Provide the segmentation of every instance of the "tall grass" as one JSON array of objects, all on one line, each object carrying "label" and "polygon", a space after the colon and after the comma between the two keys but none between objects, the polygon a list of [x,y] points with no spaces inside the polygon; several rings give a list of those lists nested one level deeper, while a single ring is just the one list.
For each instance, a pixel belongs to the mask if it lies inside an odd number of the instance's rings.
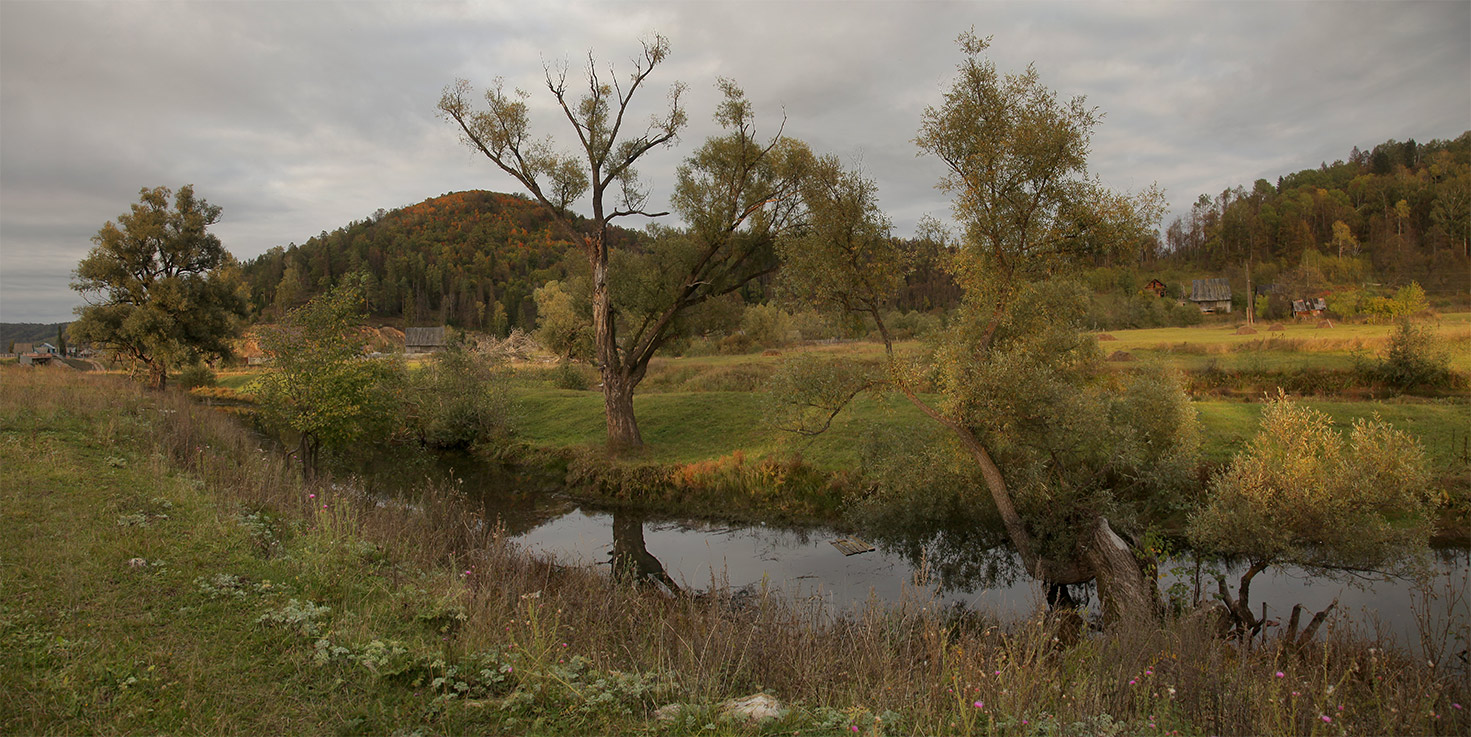
[{"label": "tall grass", "polygon": [[[1297,651],[1274,641],[1249,645],[1217,639],[1205,622],[1191,619],[1118,628],[1078,637],[1065,621],[1039,616],[1017,623],[943,610],[917,585],[903,601],[840,612],[763,591],[664,596],[516,549],[448,488],[427,488],[401,504],[369,498],[336,481],[304,486],[290,466],[226,416],[200,408],[178,394],[150,394],[111,378],[7,370],[0,397],[5,433],[44,433],[49,420],[83,418],[101,434],[133,438],[155,452],[159,465],[184,469],[201,479],[222,504],[280,515],[341,543],[313,559],[318,566],[351,565],[370,549],[388,598],[407,587],[427,591],[418,599],[437,603],[407,611],[404,616],[440,617],[447,623],[435,670],[483,697],[484,719],[505,729],[507,715],[551,715],[587,731],[624,731],[643,723],[663,701],[691,704],[686,718],[651,729],[699,732],[706,717],[722,733],[748,730],[716,719],[710,705],[721,699],[765,690],[794,708],[782,725],[783,731],[880,734],[1450,734],[1471,731],[1465,708],[1471,700],[1467,669],[1453,661],[1429,665],[1358,632],[1332,628],[1322,642]],[[336,630],[326,652],[367,652],[374,632],[370,622]],[[565,721],[595,712],[613,682],[619,685],[625,721]],[[465,674],[491,658],[501,666],[482,669],[488,686]],[[379,668],[416,667],[383,654]],[[315,638],[302,635],[293,647],[321,650]],[[309,611],[281,614],[282,621],[309,620]]]}]

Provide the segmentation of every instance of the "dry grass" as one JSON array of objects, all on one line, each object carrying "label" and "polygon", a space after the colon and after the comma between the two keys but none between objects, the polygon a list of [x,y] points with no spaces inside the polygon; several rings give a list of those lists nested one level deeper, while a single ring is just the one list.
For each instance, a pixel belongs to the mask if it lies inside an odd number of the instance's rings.
[{"label": "dry grass", "polygon": [[[1471,698],[1467,671],[1450,663],[1432,667],[1349,632],[1331,631],[1324,643],[1296,653],[1273,642],[1251,646],[1219,640],[1192,621],[1119,627],[1077,640],[1059,622],[1042,617],[1010,623],[943,611],[919,591],[897,605],[875,603],[846,614],[768,594],[721,591],[705,596],[664,596],[517,550],[449,490],[428,488],[406,503],[383,503],[329,482],[306,488],[280,456],[260,451],[257,440],[226,416],[199,408],[178,394],[151,395],[118,380],[6,370],[0,416],[29,418],[11,427],[43,428],[48,413],[88,418],[103,433],[116,433],[120,423],[145,423],[152,445],[172,464],[186,468],[226,503],[307,520],[345,539],[370,541],[397,570],[422,570],[414,583],[453,603],[465,616],[442,653],[450,661],[484,651],[520,651],[524,687],[552,688],[553,660],[574,652],[605,673],[667,673],[677,685],[677,700],[699,706],[765,689],[798,708],[785,731],[878,734],[1324,734],[1465,734],[1471,727],[1464,707]],[[623,728],[655,729],[644,710]],[[390,595],[403,574],[394,572],[384,585]],[[332,507],[327,518],[318,503]]]}]

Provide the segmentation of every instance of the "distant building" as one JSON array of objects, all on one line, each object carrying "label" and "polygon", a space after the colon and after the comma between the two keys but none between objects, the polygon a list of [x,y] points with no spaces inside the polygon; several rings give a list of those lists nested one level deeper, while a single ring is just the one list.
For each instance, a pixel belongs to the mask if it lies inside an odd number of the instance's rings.
[{"label": "distant building", "polygon": [[1188,300],[1193,303],[1204,313],[1228,313],[1232,312],[1231,301],[1231,289],[1228,279],[1222,278],[1192,280],[1191,295]]},{"label": "distant building", "polygon": [[1300,319],[1306,319],[1310,317],[1320,317],[1327,310],[1326,300],[1320,297],[1318,298],[1309,298],[1292,301],[1291,305],[1293,316]]},{"label": "distant building", "polygon": [[411,327],[405,329],[405,352],[409,354],[422,353],[428,353],[444,349],[446,345],[445,327]]},{"label": "distant building", "polygon": [[1163,298],[1166,295],[1167,289],[1166,285],[1158,279],[1152,279],[1144,288],[1144,292],[1153,294],[1157,297]]}]

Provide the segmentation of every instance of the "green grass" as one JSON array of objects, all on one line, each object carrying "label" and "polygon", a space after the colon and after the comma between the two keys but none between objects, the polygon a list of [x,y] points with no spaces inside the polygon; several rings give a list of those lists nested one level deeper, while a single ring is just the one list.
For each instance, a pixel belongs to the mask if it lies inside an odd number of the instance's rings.
[{"label": "green grass", "polygon": [[[176,393],[151,395],[110,377],[7,369],[0,378],[0,464],[13,482],[0,487],[6,531],[0,541],[0,734],[683,734],[754,735],[1323,734],[1321,715],[1348,734],[1466,733],[1471,692],[1454,667],[1432,667],[1381,642],[1330,632],[1327,643],[1294,650],[1272,639],[1249,648],[1221,640],[1190,620],[1117,626],[1075,641],[1055,618],[999,623],[983,612],[951,618],[924,595],[834,616],[764,590],[736,601],[726,595],[667,597],[515,551],[454,495],[423,489],[412,505],[359,498],[331,482],[303,487],[280,457],[259,451],[250,433]],[[758,726],[719,716],[717,703],[764,690],[790,708],[787,717]],[[654,709],[679,703],[683,716],[660,723]]]},{"label": "green grass", "polygon": [[[343,669],[314,667],[311,650],[296,633],[256,623],[262,614],[284,608],[291,599],[315,601],[332,609],[331,630],[350,631],[368,622],[384,636],[412,641],[429,639],[383,615],[385,579],[369,564],[335,549],[341,540],[310,523],[275,551],[251,532],[268,528],[215,499],[199,480],[169,465],[136,435],[143,425],[118,417],[6,413],[0,440],[0,465],[16,483],[4,484],[5,534],[0,537],[4,597],[0,597],[0,691],[0,733],[88,733],[267,734],[349,731],[376,732],[419,720],[426,705],[409,691],[388,688]],[[200,581],[229,583],[209,591]],[[290,555],[266,558],[267,551]]]},{"label": "green grass", "polygon": [[[691,463],[727,456],[738,451],[751,456],[800,454],[805,462],[824,470],[852,469],[858,464],[858,445],[867,428],[878,423],[924,428],[931,421],[901,398],[861,399],[841,415],[829,432],[815,438],[804,438],[772,428],[763,421],[763,394],[739,392],[699,392],[635,395],[635,408],[647,447],[635,459],[642,462]],[[1425,448],[1434,468],[1445,475],[1464,468],[1459,444],[1471,431],[1471,402],[1447,400],[1441,401],[1356,402],[1304,400],[1304,404],[1326,413],[1345,429],[1355,420],[1378,416],[1417,437]],[[518,438],[536,447],[601,447],[606,437],[601,393],[525,388],[515,394],[519,409]],[[1202,457],[1209,463],[1224,463],[1256,433],[1263,402],[1213,400],[1194,402],[1202,426]]]},{"label": "green grass", "polygon": [[[858,442],[873,423],[897,423],[915,425],[926,420],[915,407],[900,399],[861,398],[839,416],[827,433],[811,438],[784,432],[769,425],[764,418],[765,394],[746,392],[636,393],[635,410],[646,446],[635,460],[659,463],[692,463],[727,456],[739,451],[749,456],[798,455],[817,468],[828,470],[850,469],[858,466]],[[534,446],[602,448],[606,440],[603,398],[599,392],[527,388],[514,394],[519,418],[517,425],[518,438]]]}]

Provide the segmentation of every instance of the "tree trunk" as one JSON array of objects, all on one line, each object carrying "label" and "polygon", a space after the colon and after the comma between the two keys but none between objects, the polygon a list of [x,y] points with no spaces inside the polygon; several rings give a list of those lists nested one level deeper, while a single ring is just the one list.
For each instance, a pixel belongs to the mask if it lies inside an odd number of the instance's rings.
[{"label": "tree trunk", "polygon": [[162,391],[166,388],[167,380],[167,366],[161,362],[148,363],[149,371],[149,387],[157,391]]},{"label": "tree trunk", "polygon": [[642,448],[643,442],[637,426],[633,405],[633,392],[638,380],[624,372],[624,358],[618,350],[615,316],[608,284],[608,256],[605,235],[599,234],[589,239],[587,246],[589,259],[593,274],[592,297],[594,338],[597,361],[603,381],[608,446],[615,451]]},{"label": "tree trunk", "polygon": [[1084,555],[1095,576],[1105,623],[1146,621],[1159,618],[1157,588],[1152,580],[1147,580],[1144,572],[1127,545],[1111,528],[1106,518],[1100,516],[1095,521],[1092,532],[1084,549]]},{"label": "tree trunk", "polygon": [[641,448],[643,444],[634,412],[633,400],[635,384],[633,380],[605,368],[603,372],[606,422],[608,445],[612,450],[625,450]]}]

